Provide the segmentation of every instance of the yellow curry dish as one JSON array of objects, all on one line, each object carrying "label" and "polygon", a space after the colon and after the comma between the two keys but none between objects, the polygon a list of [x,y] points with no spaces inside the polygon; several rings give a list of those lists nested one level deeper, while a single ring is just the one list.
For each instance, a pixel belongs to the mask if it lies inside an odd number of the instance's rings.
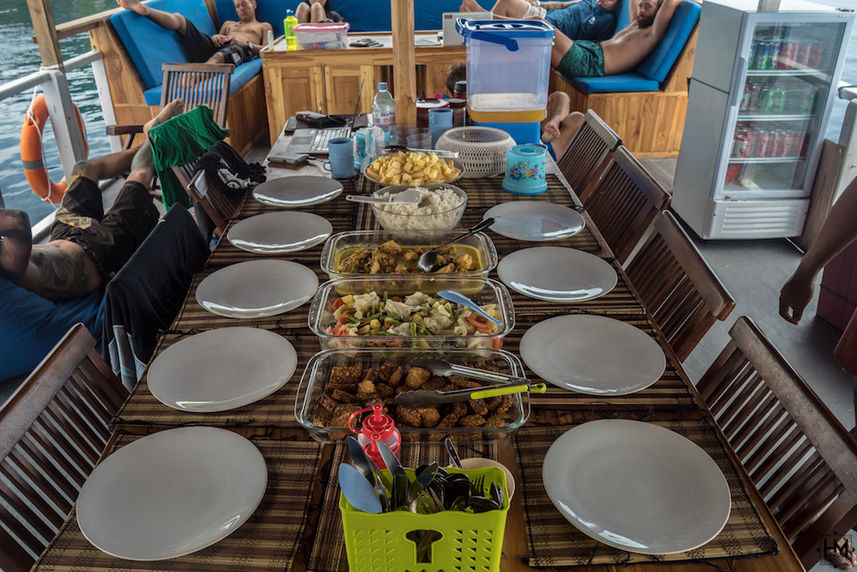
[{"label": "yellow curry dish", "polygon": [[[344,274],[394,274],[403,275],[422,272],[417,267],[417,261],[424,252],[434,247],[430,245],[416,245],[404,246],[392,239],[378,246],[371,246],[346,248],[340,252],[335,268],[337,272]],[[475,247],[461,244],[444,246],[438,252],[437,265],[434,273],[443,274],[461,272],[469,272],[482,269],[483,265],[479,252]]]}]

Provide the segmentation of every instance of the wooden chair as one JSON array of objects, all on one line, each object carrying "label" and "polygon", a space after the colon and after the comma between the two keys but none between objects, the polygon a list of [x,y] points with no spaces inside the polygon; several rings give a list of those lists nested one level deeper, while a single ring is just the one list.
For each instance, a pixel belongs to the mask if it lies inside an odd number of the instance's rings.
[{"label": "wooden chair", "polygon": [[[219,180],[213,180],[208,177],[204,177],[204,171],[200,169],[195,173],[186,186],[189,195],[195,204],[201,205],[204,212],[210,220],[212,228],[208,229],[201,227],[204,236],[210,238],[209,229],[218,239],[224,234],[230,220],[235,213],[244,194],[230,193],[226,192]],[[185,176],[188,174],[186,169]]]},{"label": "wooden chair", "polygon": [[724,320],[736,305],[734,300],[674,218],[669,212],[663,212],[655,219],[653,232],[626,267],[626,273],[678,357],[682,362],[686,359],[716,320]]},{"label": "wooden chair", "polygon": [[613,152],[622,142],[621,138],[591,109],[586,111],[583,122],[572,138],[566,150],[556,163],[568,183],[577,194],[582,203],[588,198],[582,195],[588,181],[598,177],[606,167]]},{"label": "wooden chair", "polygon": [[829,546],[857,523],[857,442],[748,317],[741,316],[730,330],[731,340],[701,379],[697,387],[716,421],[805,567],[809,569],[820,560],[826,538]]},{"label": "wooden chair", "polygon": [[624,263],[642,238],[657,215],[666,209],[670,199],[669,195],[624,146],[620,145],[614,153],[610,163],[601,177],[590,182],[583,194],[588,197],[584,204],[588,213],[620,263]]},{"label": "wooden chair", "polygon": [[[224,128],[226,124],[231,73],[234,66],[229,64],[170,63],[166,63],[161,66],[164,73],[160,104],[161,108],[174,99],[179,98],[184,102],[186,111],[200,105],[206,105],[212,109],[214,120]],[[144,131],[141,123],[135,125],[111,125],[106,127],[107,135],[128,135],[124,148],[130,149],[136,136]]]},{"label": "wooden chair", "polygon": [[[72,510],[80,489],[101,455],[111,434],[110,421],[128,394],[95,349],[95,341],[82,323],[71,329],[0,410],[0,473],[4,478],[0,480],[0,568],[7,572],[28,570]],[[5,480],[14,484],[8,487]]]}]

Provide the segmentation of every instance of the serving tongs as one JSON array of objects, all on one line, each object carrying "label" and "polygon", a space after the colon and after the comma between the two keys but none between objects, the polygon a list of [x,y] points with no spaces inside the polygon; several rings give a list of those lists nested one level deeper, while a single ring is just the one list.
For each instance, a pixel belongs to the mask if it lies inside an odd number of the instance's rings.
[{"label": "serving tongs", "polygon": [[446,150],[410,148],[402,145],[388,145],[384,147],[385,153],[408,152],[417,152],[428,153],[433,152],[440,158],[459,158],[459,152]]},{"label": "serving tongs", "polygon": [[513,384],[499,384],[491,386],[485,386],[474,388],[468,388],[444,392],[437,390],[418,390],[402,392],[393,399],[397,405],[408,407],[422,407],[473,399],[481,399],[525,392],[538,393],[545,393],[546,387],[544,383],[517,383]]}]

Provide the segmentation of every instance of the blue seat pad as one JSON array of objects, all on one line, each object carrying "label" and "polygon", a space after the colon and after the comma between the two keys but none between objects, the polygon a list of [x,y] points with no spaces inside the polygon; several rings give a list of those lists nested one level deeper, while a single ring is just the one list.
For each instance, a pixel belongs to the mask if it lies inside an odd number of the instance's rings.
[{"label": "blue seat pad", "polygon": [[[165,30],[149,19],[126,9],[110,17],[110,21],[142,79],[146,89],[161,85],[163,75],[161,64],[168,62],[188,62],[187,58],[182,50],[174,31]],[[202,32],[212,36],[216,31],[203,0],[151,0],[145,4],[153,8],[169,12],[179,12],[191,21]]]},{"label": "blue seat pad", "polygon": [[[261,58],[255,58],[249,62],[239,65],[234,69],[230,79],[230,89],[229,96],[234,95],[239,89],[245,85],[256,75],[261,72],[262,66],[262,62]],[[146,104],[152,106],[156,106],[160,105],[162,92],[162,86],[158,85],[144,91],[144,96]]]},{"label": "blue seat pad", "polygon": [[659,83],[654,80],[646,78],[634,72],[601,77],[587,77],[565,78],[570,84],[584,93],[604,93],[625,92],[658,91],[660,87]]}]

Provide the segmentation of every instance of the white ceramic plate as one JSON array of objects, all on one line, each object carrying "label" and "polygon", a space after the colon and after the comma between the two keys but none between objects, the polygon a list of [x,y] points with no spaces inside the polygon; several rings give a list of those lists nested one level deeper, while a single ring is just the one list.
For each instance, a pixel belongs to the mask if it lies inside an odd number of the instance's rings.
[{"label": "white ceramic plate", "polygon": [[520,250],[512,253],[500,260],[497,270],[500,280],[510,288],[529,297],[554,302],[570,303],[593,299],[608,293],[614,288],[617,282],[616,272],[607,262],[591,254],[569,248],[559,247],[534,247]]},{"label": "white ceramic plate", "polygon": [[549,498],[566,519],[588,536],[613,547],[643,554],[667,554],[689,551],[710,541],[722,530],[730,514],[731,497],[727,481],[714,461],[697,445],[673,431],[644,422],[624,420],[597,420],[580,425],[566,432],[551,445],[543,464],[543,479]]},{"label": "white ceramic plate", "polygon": [[332,226],[328,220],[315,214],[291,211],[279,211],[252,216],[237,223],[227,233],[228,241],[238,248],[250,252],[268,254],[295,252],[310,248],[324,241],[332,232]]},{"label": "white ceramic plate", "polygon": [[84,536],[100,550],[121,558],[146,561],[172,558],[192,553],[215,543],[232,533],[252,515],[263,498],[267,484],[267,468],[263,456],[250,441],[228,430],[210,427],[187,427],[158,432],[131,443],[112,454],[96,467],[81,489],[76,509],[78,523]]},{"label": "white ceramic plate", "polygon": [[230,327],[203,332],[184,339],[171,346],[155,358],[148,370],[148,386],[153,395],[163,404],[176,409],[200,413],[223,411],[247,405],[276,391],[290,379],[296,368],[297,358],[295,350],[288,340],[268,330],[245,327]]},{"label": "white ceramic plate", "polygon": [[562,388],[593,395],[623,395],[644,389],[659,379],[665,370],[666,359],[662,350],[655,340],[636,327],[614,319],[595,315],[564,315],[544,320],[531,327],[523,336],[520,343],[520,355],[528,367],[542,379]]},{"label": "white ceramic plate", "polygon": [[250,318],[272,316],[286,312],[303,304],[313,296],[318,286],[318,280],[314,272],[305,266],[294,262],[279,260],[255,260],[230,265],[214,272],[201,281],[196,292],[196,300],[209,312],[222,316],[240,318]]},{"label": "white ceramic plate", "polygon": [[489,228],[496,233],[509,238],[527,241],[547,241],[570,237],[578,233],[584,228],[585,224],[583,217],[577,212],[570,208],[558,204],[541,201],[514,201],[493,206],[484,214],[483,218],[496,217],[497,221]]},{"label": "white ceramic plate", "polygon": [[278,178],[266,181],[257,186],[253,192],[253,197],[260,202],[274,206],[285,207],[298,207],[322,203],[337,197],[342,191],[343,187],[339,182],[328,177],[305,175]]}]

